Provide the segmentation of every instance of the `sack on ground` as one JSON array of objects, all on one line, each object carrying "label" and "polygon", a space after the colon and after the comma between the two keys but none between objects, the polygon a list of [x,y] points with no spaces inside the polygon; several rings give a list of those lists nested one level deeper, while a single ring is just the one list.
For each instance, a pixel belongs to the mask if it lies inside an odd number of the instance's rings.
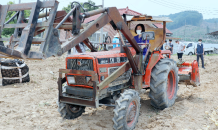
[{"label": "sack on ground", "polygon": [[3,86],[6,85],[17,83],[21,83],[28,82],[30,81],[29,74],[29,69],[27,65],[22,61],[15,59],[17,60],[9,60],[1,61],[1,68],[2,80],[2,84]]}]

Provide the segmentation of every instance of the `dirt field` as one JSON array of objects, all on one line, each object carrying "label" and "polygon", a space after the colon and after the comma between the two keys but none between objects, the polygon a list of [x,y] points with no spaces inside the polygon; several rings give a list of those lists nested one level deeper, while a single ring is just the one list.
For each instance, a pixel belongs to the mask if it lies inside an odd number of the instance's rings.
[{"label": "dirt field", "polygon": [[[97,130],[111,130],[113,125],[112,119],[113,117],[113,108],[105,107],[100,107],[99,109],[87,108],[85,113],[82,116],[75,120],[62,120],[58,112],[56,103],[58,90],[57,89],[58,68],[65,68],[65,57],[63,56],[59,58],[52,58],[42,61],[33,61],[27,60],[26,63],[30,68],[30,73],[31,83],[19,84],[4,86],[0,86],[0,129],[34,130],[56,129]],[[135,130],[149,129],[152,130],[196,130],[200,129],[204,130],[206,129],[213,130],[218,129],[218,78],[218,56],[205,56],[206,68],[205,70],[200,68],[201,80],[201,86],[194,88],[191,86],[179,85],[178,97],[174,106],[161,111],[155,109],[150,106],[150,100],[148,97],[148,92],[142,96],[141,105],[142,103],[139,120]],[[188,61],[192,61],[197,57],[195,56],[183,56]],[[172,57],[176,59],[176,56]]]}]

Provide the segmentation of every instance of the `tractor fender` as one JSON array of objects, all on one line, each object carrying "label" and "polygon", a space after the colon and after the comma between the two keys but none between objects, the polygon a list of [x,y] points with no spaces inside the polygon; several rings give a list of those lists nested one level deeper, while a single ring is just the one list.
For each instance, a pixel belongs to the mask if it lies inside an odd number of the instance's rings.
[{"label": "tractor fender", "polygon": [[164,58],[162,54],[164,54],[160,52],[162,51],[155,51],[151,54],[151,58],[150,58],[147,66],[145,72],[145,76],[144,74],[143,78],[145,85],[141,87],[146,88],[150,87],[150,82],[151,72],[153,68],[157,63],[159,60]]}]

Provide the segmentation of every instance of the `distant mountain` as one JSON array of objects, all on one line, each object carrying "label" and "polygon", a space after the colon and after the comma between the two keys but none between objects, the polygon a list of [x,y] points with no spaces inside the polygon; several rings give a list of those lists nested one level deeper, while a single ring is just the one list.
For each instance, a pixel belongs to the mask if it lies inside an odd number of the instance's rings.
[{"label": "distant mountain", "polygon": [[185,11],[181,12],[173,14],[168,15],[164,15],[164,17],[168,17],[172,20],[174,21],[172,23],[168,23],[167,26],[168,30],[169,28],[170,30],[179,28],[185,25],[199,26],[202,23],[203,19],[203,15],[197,11]]},{"label": "distant mountain", "polygon": [[169,17],[169,18],[174,21],[171,23],[167,23],[167,28],[173,33],[173,37],[181,38],[182,41],[196,41],[200,38],[205,39],[203,40],[209,42],[213,43],[218,41],[217,40],[209,38],[206,34],[214,31],[218,31],[218,18],[207,19],[203,19],[203,15],[197,11],[184,11],[178,13],[167,15],[160,15],[164,17]]},{"label": "distant mountain", "polygon": [[218,18],[214,18],[210,19],[204,19],[205,22],[212,23],[218,23]]},{"label": "distant mountain", "polygon": [[217,40],[216,39],[212,39],[208,37],[207,33],[211,32],[218,31],[218,27],[215,23],[211,23],[203,21],[200,25],[196,26],[190,25],[183,26],[179,28],[170,30],[173,34],[173,37],[181,38],[181,40],[186,41],[193,41],[198,42],[196,41],[200,38],[203,39],[204,42],[214,43],[216,42],[217,44]]}]

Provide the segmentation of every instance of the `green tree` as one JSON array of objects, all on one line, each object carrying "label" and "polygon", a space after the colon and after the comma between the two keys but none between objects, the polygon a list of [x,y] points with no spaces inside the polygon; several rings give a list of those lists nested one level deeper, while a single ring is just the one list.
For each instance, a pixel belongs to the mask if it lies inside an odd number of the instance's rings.
[{"label": "green tree", "polygon": [[[88,4],[86,4],[84,6],[85,10],[86,8],[88,12],[89,11],[94,10],[100,8],[98,7],[94,7]],[[71,3],[73,2],[70,2],[67,7],[63,7],[62,10],[64,10],[68,13],[71,9]],[[89,3],[93,5],[95,5],[95,2],[91,1],[93,0],[88,0],[88,3]],[[84,5],[82,4],[84,3],[80,2],[81,5]],[[83,10],[80,11],[83,12]]]},{"label": "green tree", "polygon": [[[14,28],[4,28],[2,32],[2,35],[7,36],[11,36],[14,32]],[[8,11],[6,17],[5,22],[11,18],[16,12],[17,11]],[[30,16],[30,10],[24,10],[24,17],[26,18]],[[17,17],[14,17],[16,18],[7,24],[15,24],[17,21]],[[10,1],[6,4],[11,5],[16,3],[14,1]]]}]

